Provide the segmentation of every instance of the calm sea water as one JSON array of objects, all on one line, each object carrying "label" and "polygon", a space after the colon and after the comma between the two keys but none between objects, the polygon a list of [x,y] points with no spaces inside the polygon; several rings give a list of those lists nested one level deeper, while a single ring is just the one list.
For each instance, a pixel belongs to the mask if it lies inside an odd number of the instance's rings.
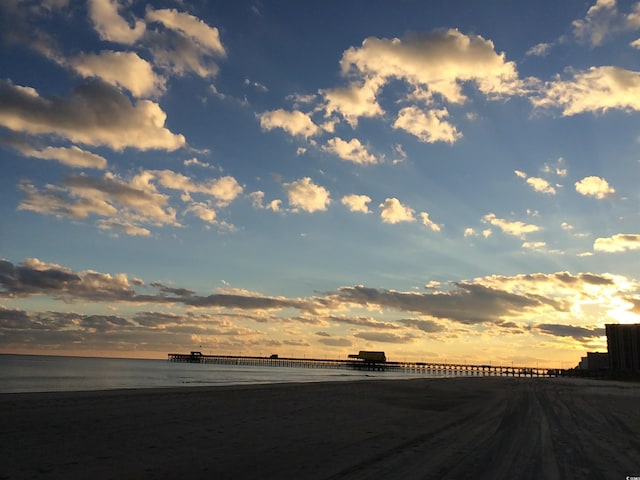
[{"label": "calm sea water", "polygon": [[135,388],[208,386],[300,382],[343,381],[362,380],[376,378],[415,378],[415,375],[393,372],[366,372],[337,369],[275,367],[256,367],[252,366],[176,363],[163,360],[97,358],[50,356],[15,355],[0,354],[0,393],[67,391],[102,390]]}]

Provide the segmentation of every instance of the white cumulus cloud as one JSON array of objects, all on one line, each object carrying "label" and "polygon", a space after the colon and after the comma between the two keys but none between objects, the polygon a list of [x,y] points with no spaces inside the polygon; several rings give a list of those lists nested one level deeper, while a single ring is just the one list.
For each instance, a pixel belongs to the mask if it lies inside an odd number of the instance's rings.
[{"label": "white cumulus cloud", "polygon": [[352,138],[350,141],[346,141],[339,137],[336,137],[328,140],[326,145],[323,148],[324,150],[335,154],[342,159],[358,164],[372,164],[377,162],[376,156],[369,152],[365,146],[356,138]]},{"label": "white cumulus cloud", "polygon": [[226,51],[220,39],[219,31],[216,27],[212,27],[208,25],[203,21],[194,16],[184,12],[180,12],[174,9],[159,9],[157,10],[147,5],[146,14],[146,19],[150,22],[157,22],[162,24],[168,28],[179,32],[184,36],[189,38],[196,42],[200,48],[207,50],[221,57],[226,56]]},{"label": "white cumulus cloud", "polygon": [[615,189],[609,185],[605,179],[595,176],[589,176],[575,183],[576,192],[586,196],[591,196],[598,199],[605,199],[615,193]]},{"label": "white cumulus cloud", "polygon": [[161,149],[172,151],[185,145],[186,141],[183,135],[173,133],[165,127],[166,114],[157,103],[144,99],[133,103],[117,89],[101,82],[92,82],[75,88],[70,97],[66,98],[54,97],[42,97],[34,88],[18,86],[7,80],[0,80],[0,124],[11,130],[35,135],[42,134],[55,134],[74,142],[89,145],[104,145],[116,150],[121,150],[127,147],[135,148],[140,150]]},{"label": "white cumulus cloud", "polygon": [[441,109],[424,111],[414,106],[406,107],[399,111],[398,116],[393,125],[394,128],[404,130],[415,136],[421,141],[427,143],[443,142],[452,143],[462,137],[455,127],[446,120],[448,116],[448,112],[445,108]]},{"label": "white cumulus cloud", "polygon": [[530,98],[534,106],[547,108],[556,107],[561,109],[564,116],[570,116],[587,112],[605,112],[611,109],[615,109],[627,111],[640,111],[640,72],[629,70],[614,66],[601,66],[599,67],[592,67],[585,71],[573,72],[573,79],[565,80],[559,79],[546,83],[540,96]]},{"label": "white cumulus cloud", "polygon": [[134,44],[145,33],[146,27],[144,21],[137,19],[134,20],[133,26],[119,14],[120,3],[116,0],[89,0],[89,14],[95,28],[101,39],[124,44]]},{"label": "white cumulus cloud", "polygon": [[260,125],[265,130],[271,130],[276,128],[280,128],[292,135],[308,138],[319,133],[320,129],[311,119],[307,114],[297,110],[291,111],[287,111],[282,109],[272,111],[268,111],[259,115]]},{"label": "white cumulus cloud", "polygon": [[381,208],[381,216],[383,223],[395,224],[402,222],[414,222],[415,218],[414,214],[415,210],[402,204],[397,198],[386,198],[384,202],[378,206]]},{"label": "white cumulus cloud", "polygon": [[511,221],[497,217],[494,213],[489,213],[483,217],[483,221],[497,227],[505,233],[509,235],[522,238],[527,234],[536,232],[540,230],[539,226],[518,221]]},{"label": "white cumulus cloud", "polygon": [[615,253],[631,250],[640,250],[640,234],[616,234],[611,237],[597,238],[594,243],[594,250],[602,252]]},{"label": "white cumulus cloud", "polygon": [[149,96],[161,93],[165,86],[165,80],[154,72],[150,63],[143,59],[133,52],[104,51],[98,54],[81,54],[69,60],[71,67],[78,73],[84,77],[97,77],[110,84],[127,89],[136,97]]},{"label": "white cumulus cloud", "polygon": [[158,180],[163,187],[175,190],[180,190],[187,193],[200,193],[212,196],[216,198],[218,206],[226,206],[232,202],[235,198],[243,192],[243,188],[234,177],[226,176],[214,179],[204,182],[197,182],[182,174],[168,170],[146,172],[158,179]]},{"label": "white cumulus cloud", "polygon": [[440,232],[442,227],[431,220],[429,214],[426,212],[422,212],[418,215],[420,215],[421,221],[423,225],[429,228],[433,231],[436,232]]},{"label": "white cumulus cloud", "polygon": [[326,211],[330,202],[330,192],[324,187],[314,184],[311,178],[305,177],[297,181],[284,184],[284,188],[287,193],[289,204],[293,206],[295,211],[302,210],[307,212]]},{"label": "white cumulus cloud", "polygon": [[341,202],[344,205],[352,212],[359,212],[367,214],[371,213],[368,206],[372,199],[366,195],[362,195],[353,194],[342,197]]}]

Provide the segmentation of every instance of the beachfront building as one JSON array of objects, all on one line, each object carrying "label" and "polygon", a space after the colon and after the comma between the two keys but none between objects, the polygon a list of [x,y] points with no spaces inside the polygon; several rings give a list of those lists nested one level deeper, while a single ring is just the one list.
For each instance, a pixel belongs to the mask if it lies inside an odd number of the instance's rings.
[{"label": "beachfront building", "polygon": [[607,339],[610,368],[615,371],[640,371],[640,324],[606,324],[605,326]]},{"label": "beachfront building", "polygon": [[600,352],[588,352],[586,356],[582,357],[578,367],[581,370],[605,370],[609,369],[609,354]]}]

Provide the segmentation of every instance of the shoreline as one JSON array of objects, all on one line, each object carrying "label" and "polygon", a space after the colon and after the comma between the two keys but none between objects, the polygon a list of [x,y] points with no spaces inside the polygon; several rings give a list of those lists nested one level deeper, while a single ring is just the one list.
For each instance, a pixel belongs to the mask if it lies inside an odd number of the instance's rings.
[{"label": "shoreline", "polygon": [[211,386],[0,394],[0,442],[11,447],[0,454],[0,479],[28,478],[46,473],[47,478],[172,478],[201,475],[242,480],[251,478],[360,479],[379,477],[390,479],[425,478],[623,478],[640,473],[640,442],[635,438],[640,430],[640,385],[596,380],[481,377],[453,377],[437,379],[422,378]]}]

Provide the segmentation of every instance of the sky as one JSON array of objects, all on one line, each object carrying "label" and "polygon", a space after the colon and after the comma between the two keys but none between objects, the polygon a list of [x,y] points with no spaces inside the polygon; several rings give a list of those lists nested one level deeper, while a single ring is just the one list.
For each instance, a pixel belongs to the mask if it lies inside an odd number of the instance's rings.
[{"label": "sky", "polygon": [[640,1],[376,1],[312,2],[284,1],[4,0],[0,9],[0,352],[15,353],[163,358],[170,352],[338,358],[363,350],[384,350],[389,360],[573,367],[587,351],[606,351],[605,323],[640,323]]}]

